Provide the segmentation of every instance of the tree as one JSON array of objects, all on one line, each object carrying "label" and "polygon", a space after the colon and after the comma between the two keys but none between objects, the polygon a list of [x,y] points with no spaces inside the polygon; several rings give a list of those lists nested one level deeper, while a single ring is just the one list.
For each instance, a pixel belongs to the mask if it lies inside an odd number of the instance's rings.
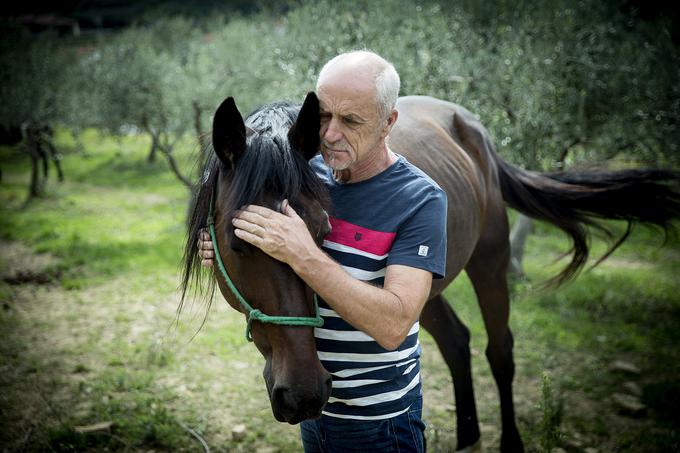
[{"label": "tree", "polygon": [[0,43],[0,118],[0,124],[7,129],[18,128],[22,131],[23,145],[19,148],[29,155],[31,162],[31,172],[27,201],[42,193],[45,181],[48,176],[49,162],[53,161],[60,182],[64,179],[60,163],[60,157],[52,143],[52,131],[59,117],[58,101],[64,89],[64,68],[72,63],[73,55],[57,44],[55,36],[48,34],[33,37],[25,30],[10,23],[0,23],[0,31],[3,35],[3,39]]}]

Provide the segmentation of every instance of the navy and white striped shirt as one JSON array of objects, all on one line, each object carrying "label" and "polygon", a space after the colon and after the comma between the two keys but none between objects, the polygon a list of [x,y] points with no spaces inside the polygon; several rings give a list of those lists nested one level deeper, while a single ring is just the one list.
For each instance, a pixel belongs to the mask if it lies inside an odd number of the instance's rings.
[{"label": "navy and white striped shirt", "polygon": [[[443,277],[445,270],[446,244],[446,195],[432,179],[401,157],[386,170],[367,180],[356,183],[346,184],[335,182],[330,169],[324,165],[320,155],[309,162],[329,188],[333,209],[330,218],[332,231],[324,240],[323,249],[353,277],[378,286],[383,286],[387,266],[393,263],[431,271],[435,279]],[[390,418],[406,411],[421,392],[420,365],[419,322],[414,324],[404,342],[394,351],[385,350],[371,337],[348,324],[324,301],[319,299],[320,313],[325,322],[323,327],[315,329],[316,346],[321,363],[333,376],[332,394],[322,413],[329,416],[365,420]]]}]

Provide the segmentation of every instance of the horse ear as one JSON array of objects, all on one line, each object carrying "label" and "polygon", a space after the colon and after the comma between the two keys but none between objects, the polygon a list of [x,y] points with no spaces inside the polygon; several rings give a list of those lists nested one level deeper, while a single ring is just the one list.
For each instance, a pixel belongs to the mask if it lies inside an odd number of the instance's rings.
[{"label": "horse ear", "polygon": [[213,122],[212,141],[214,150],[217,156],[227,168],[231,169],[242,155],[246,147],[246,128],[243,118],[235,104],[233,97],[227,97],[218,108],[214,116]]},{"label": "horse ear", "polygon": [[319,134],[320,126],[320,114],[318,98],[314,92],[309,92],[301,108],[297,119],[289,131],[288,135],[289,141],[294,148],[301,152],[306,160],[311,159],[318,151],[320,144]]}]

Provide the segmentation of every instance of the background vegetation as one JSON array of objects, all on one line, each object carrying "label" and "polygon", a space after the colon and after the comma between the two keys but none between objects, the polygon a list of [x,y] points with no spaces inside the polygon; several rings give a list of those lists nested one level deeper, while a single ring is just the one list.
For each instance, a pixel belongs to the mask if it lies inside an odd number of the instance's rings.
[{"label": "background vegetation", "polygon": [[[214,7],[203,14],[149,14],[116,33],[85,33],[77,37],[30,32],[11,21],[2,22],[0,46],[0,123],[9,142],[13,131],[24,131],[25,141],[0,147],[0,257],[2,271],[0,325],[0,444],[11,450],[200,450],[199,436],[214,449],[228,451],[298,451],[297,429],[273,421],[260,374],[262,365],[258,353],[243,338],[243,318],[217,303],[205,327],[191,340],[202,319],[205,306],[198,304],[175,324],[177,270],[184,231],[183,220],[204,132],[208,131],[212,112],[223,98],[232,94],[243,112],[275,99],[302,100],[322,65],[340,51],[367,47],[392,60],[402,76],[402,94],[427,94],[457,102],[474,112],[489,129],[503,158],[531,169],[552,170],[594,163],[611,167],[650,165],[678,168],[680,98],[677,23],[636,8],[634,2],[559,1],[539,2],[411,2],[357,0],[350,2],[284,2],[226,11]],[[678,340],[680,247],[674,238],[665,244],[656,232],[639,232],[612,259],[558,292],[537,291],[533,286],[559,269],[554,261],[568,244],[551,228],[539,226],[528,244],[525,268],[531,281],[516,283],[511,324],[516,336],[518,420],[530,451],[672,451],[680,449]],[[500,440],[497,397],[484,356],[484,332],[470,287],[463,277],[447,290],[447,296],[472,330],[476,388],[484,443],[494,449]],[[433,451],[450,451],[455,444],[455,417],[450,378],[430,338],[424,333],[425,402],[429,445]],[[65,179],[61,184],[37,169],[42,141],[53,143],[57,153],[43,162],[61,162]],[[643,409],[624,409],[617,401],[635,392]],[[55,132],[32,141],[26,132],[46,125]],[[87,435],[78,428],[109,421],[114,424]],[[245,423],[245,440],[232,440],[231,429]],[[43,178],[38,191],[26,196],[32,178]]]}]

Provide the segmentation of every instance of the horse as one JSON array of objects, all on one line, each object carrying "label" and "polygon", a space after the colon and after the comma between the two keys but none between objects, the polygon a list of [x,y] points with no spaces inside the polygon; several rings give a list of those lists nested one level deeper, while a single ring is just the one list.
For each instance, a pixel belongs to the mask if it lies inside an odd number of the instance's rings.
[{"label": "horse", "polygon": [[312,171],[307,162],[318,150],[319,112],[318,102],[306,102],[302,108],[286,102],[273,103],[262,107],[243,119],[232,98],[227,98],[218,108],[213,119],[212,146],[214,153],[207,159],[188,224],[188,240],[185,248],[182,302],[190,281],[200,282],[200,264],[197,258],[196,240],[200,230],[210,223],[222,274],[217,269],[215,276],[221,293],[230,305],[247,316],[246,337],[253,342],[265,359],[264,377],[274,416],[279,421],[294,424],[306,419],[319,417],[331,391],[331,376],[321,365],[317,357],[313,330],[304,326],[315,326],[319,318],[311,291],[290,268],[236,237],[231,224],[234,211],[243,205],[255,203],[280,211],[282,199],[286,199],[305,221],[319,244],[330,230],[326,211],[329,199],[326,188]]},{"label": "horse", "polygon": [[[512,387],[514,373],[513,338],[509,325],[509,294],[506,276],[510,257],[509,231],[506,204],[530,217],[549,222],[564,231],[572,239],[572,260],[556,278],[557,284],[575,277],[588,260],[588,226],[610,231],[602,219],[627,220],[628,228],[607,254],[621,244],[635,223],[657,224],[668,231],[680,213],[680,173],[661,170],[627,170],[615,172],[580,172],[540,173],[523,170],[506,162],[497,154],[488,132],[472,113],[458,105],[431,97],[409,96],[398,99],[399,118],[388,138],[390,148],[433,178],[448,195],[447,229],[448,241],[446,278],[433,281],[431,292],[420,318],[420,325],[432,335],[452,375],[456,405],[457,449],[471,451],[480,445],[480,434],[472,383],[468,330],[442,296],[443,291],[464,269],[473,285],[488,335],[486,354],[499,392],[502,424],[501,451],[509,452],[523,451],[523,444],[515,422]],[[266,359],[264,377],[275,419],[292,423],[319,416],[330,392],[331,380],[317,358],[314,345],[315,299],[307,285],[288,267],[234,237],[231,219],[234,209],[252,202],[278,210],[286,197],[305,221],[318,244],[329,231],[327,212],[330,208],[327,192],[305,162],[317,153],[319,142],[319,105],[315,93],[309,93],[300,109],[290,104],[276,103],[260,108],[243,120],[232,98],[227,98],[215,112],[212,136],[214,153],[206,165],[189,222],[185,249],[182,300],[191,284],[200,278],[200,265],[196,245],[200,231],[214,214],[216,257],[221,257],[225,272],[215,270],[214,277],[224,298],[236,309],[245,313],[254,343]],[[240,302],[235,294],[240,293],[253,304]],[[266,321],[281,318],[281,323]]]}]

